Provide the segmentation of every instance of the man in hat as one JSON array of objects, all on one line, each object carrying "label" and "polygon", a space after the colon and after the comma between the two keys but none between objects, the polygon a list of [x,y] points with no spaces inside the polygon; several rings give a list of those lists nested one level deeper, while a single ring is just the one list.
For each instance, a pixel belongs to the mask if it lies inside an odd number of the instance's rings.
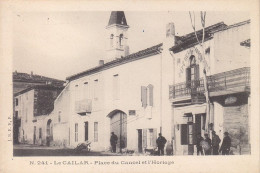
[{"label": "man in hat", "polygon": [[213,155],[218,155],[219,154],[218,150],[219,152],[219,144],[221,141],[218,135],[217,136],[215,131],[212,131],[212,143]]},{"label": "man in hat", "polygon": [[204,141],[204,145],[202,146],[204,150],[205,155],[211,155],[211,140],[208,135],[209,134],[204,134],[205,138]]},{"label": "man in hat", "polygon": [[116,146],[118,138],[117,135],[114,134],[114,132],[111,133],[110,143],[112,148],[112,152],[115,153],[116,151]]},{"label": "man in hat", "polygon": [[196,140],[197,144],[196,142],[197,151],[197,155],[202,154],[200,155],[204,155],[201,142],[205,139],[200,135],[202,134],[197,134],[197,142]]},{"label": "man in hat", "polygon": [[161,133],[159,133],[159,136],[156,141],[158,148],[158,155],[164,155],[164,147],[167,140],[163,137]]},{"label": "man in hat", "polygon": [[231,144],[231,138],[229,137],[229,133],[227,132],[224,133],[225,136],[222,143],[220,150],[220,153],[222,150],[222,155],[229,155]]}]

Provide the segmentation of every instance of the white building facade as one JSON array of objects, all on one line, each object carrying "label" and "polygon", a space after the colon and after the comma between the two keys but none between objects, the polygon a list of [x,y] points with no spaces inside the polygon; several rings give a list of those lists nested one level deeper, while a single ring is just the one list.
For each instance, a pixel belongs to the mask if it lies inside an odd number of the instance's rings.
[{"label": "white building facade", "polygon": [[[196,153],[196,134],[203,135],[208,132],[210,136],[213,129],[223,141],[223,132],[229,132],[232,142],[232,150],[234,154],[250,154],[250,135],[249,131],[250,107],[250,50],[248,47],[241,46],[241,42],[250,39],[250,21],[246,21],[229,26],[225,26],[222,22],[205,29],[205,43],[204,50],[199,46],[196,39],[192,42],[192,36],[187,35],[187,44],[180,47],[176,46],[171,49],[174,53],[175,61],[175,77],[174,84],[170,88],[170,98],[173,108],[173,128],[175,139],[175,154],[180,155],[192,155]],[[203,75],[204,69],[206,70],[210,105],[206,103]],[[201,51],[205,51],[205,59],[203,59],[203,52]],[[207,109],[209,109],[209,115],[207,115]],[[198,34],[200,38],[201,31]]]}]

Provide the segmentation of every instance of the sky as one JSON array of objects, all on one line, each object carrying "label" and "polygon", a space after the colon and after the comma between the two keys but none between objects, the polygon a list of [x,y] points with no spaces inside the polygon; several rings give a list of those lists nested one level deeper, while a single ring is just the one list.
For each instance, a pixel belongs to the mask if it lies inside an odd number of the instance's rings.
[{"label": "sky", "polygon": [[[45,76],[63,80],[67,77],[93,67],[97,66],[100,59],[105,59],[106,55],[106,43],[109,37],[105,28],[107,26],[111,11],[97,11],[59,12],[51,11],[49,12],[22,12],[15,14],[13,22],[13,71],[17,70],[19,72],[32,73]],[[175,32],[178,37],[189,33],[193,31],[191,25],[188,11],[180,11],[176,12],[167,11],[157,12],[125,11],[126,20],[130,27],[128,31],[128,44],[130,48],[130,53],[134,53],[140,50],[162,43],[165,37],[167,23],[173,22],[175,26]],[[246,12],[217,12],[209,11],[206,16],[206,27],[222,21],[226,24],[229,25],[250,19],[250,14]],[[201,29],[200,24],[199,12],[195,12],[197,29]]]}]

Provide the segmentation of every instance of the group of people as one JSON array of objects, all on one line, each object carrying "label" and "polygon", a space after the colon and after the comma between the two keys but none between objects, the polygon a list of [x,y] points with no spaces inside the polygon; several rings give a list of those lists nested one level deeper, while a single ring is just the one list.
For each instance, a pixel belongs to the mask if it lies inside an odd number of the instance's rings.
[{"label": "group of people", "polygon": [[[164,155],[164,148],[167,141],[165,138],[166,137],[163,137],[161,133],[159,133],[159,137],[157,138],[156,142],[158,149],[158,155]],[[116,153],[116,147],[118,139],[117,135],[114,134],[114,132],[111,132],[110,142],[111,146],[111,152]]]},{"label": "group of people", "polygon": [[209,137],[208,134],[204,134],[205,138],[205,140],[199,133],[197,136],[197,145],[196,143],[197,151],[197,155],[219,155],[219,153],[222,153],[222,155],[229,155],[231,144],[231,138],[229,137],[229,133],[227,132],[224,133],[224,138],[221,147],[219,147],[219,145],[221,141],[219,137],[214,130],[213,132],[212,130],[212,141]]},{"label": "group of people", "polygon": [[[219,155],[219,153],[222,153],[222,155],[229,155],[230,151],[231,143],[231,139],[228,132],[225,132],[224,135],[223,141],[221,147],[219,147],[221,141],[219,137],[214,130],[213,132],[212,130],[212,140],[210,139],[208,134],[204,134],[204,139],[199,133],[197,136],[197,141],[196,145],[197,149],[197,155]],[[164,155],[164,148],[167,141],[162,135],[163,134],[159,133],[159,137],[157,138],[156,142],[158,149],[158,155]],[[114,133],[113,131],[111,134],[110,143],[112,148],[112,152],[116,153],[116,146],[118,138]],[[166,150],[167,154],[170,153],[172,154],[172,150],[168,152],[167,148],[166,146]],[[171,148],[173,147],[168,147]]]}]

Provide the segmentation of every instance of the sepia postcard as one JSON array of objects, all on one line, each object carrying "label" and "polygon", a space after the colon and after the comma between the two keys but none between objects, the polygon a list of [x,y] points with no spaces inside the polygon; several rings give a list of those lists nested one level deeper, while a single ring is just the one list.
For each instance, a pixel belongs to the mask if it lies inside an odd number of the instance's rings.
[{"label": "sepia postcard", "polygon": [[259,24],[259,2],[255,0],[248,1],[186,1],[182,2],[172,1],[48,1],[0,2],[0,79],[0,138],[0,172],[6,173],[27,172],[175,172],[224,173],[228,172],[241,173],[248,172],[259,173]]}]

